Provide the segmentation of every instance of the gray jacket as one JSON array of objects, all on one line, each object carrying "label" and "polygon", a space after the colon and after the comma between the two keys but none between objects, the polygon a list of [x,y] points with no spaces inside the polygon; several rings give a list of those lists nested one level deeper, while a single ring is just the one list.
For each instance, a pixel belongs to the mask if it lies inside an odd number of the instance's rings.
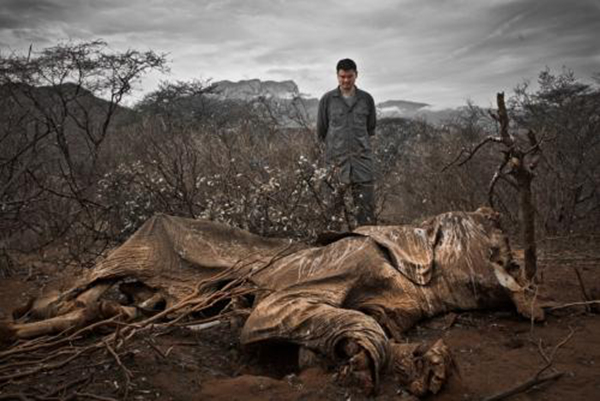
[{"label": "gray jacket", "polygon": [[325,142],[326,150],[326,161],[329,166],[339,168],[341,182],[349,183],[368,182],[374,180],[373,159],[370,143],[370,136],[375,135],[376,121],[376,112],[374,100],[370,94],[357,88],[354,97],[354,102],[350,105],[345,101],[339,87],[323,95],[319,103],[317,126],[317,132],[319,139]]}]

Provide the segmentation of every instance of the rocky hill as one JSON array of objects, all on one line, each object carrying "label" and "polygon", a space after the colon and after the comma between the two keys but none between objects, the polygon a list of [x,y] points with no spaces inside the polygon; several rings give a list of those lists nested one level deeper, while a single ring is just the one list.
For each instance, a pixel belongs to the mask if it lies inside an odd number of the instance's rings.
[{"label": "rocky hill", "polygon": [[[215,94],[217,98],[224,100],[231,100],[252,101],[260,98],[269,100],[278,103],[294,103],[302,108],[311,122],[316,122],[319,99],[302,95],[296,83],[292,80],[278,81],[262,81],[257,79],[234,82],[226,80],[215,82]],[[450,117],[456,111],[453,109],[433,110],[429,104],[404,100],[387,100],[376,104],[380,118],[404,118],[413,119],[417,118],[426,120],[431,123],[436,124]]]},{"label": "rocky hill", "polygon": [[218,96],[226,99],[245,100],[251,100],[263,97],[268,99],[273,98],[291,100],[299,94],[298,87],[295,82],[291,80],[281,81],[262,81],[258,79],[253,79],[234,82],[226,80],[213,83],[216,88],[215,92]]}]

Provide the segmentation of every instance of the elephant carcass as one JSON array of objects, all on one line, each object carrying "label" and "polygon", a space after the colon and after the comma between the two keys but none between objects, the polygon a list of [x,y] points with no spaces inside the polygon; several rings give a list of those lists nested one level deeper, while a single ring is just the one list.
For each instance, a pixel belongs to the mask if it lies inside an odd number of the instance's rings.
[{"label": "elephant carcass", "polygon": [[[497,214],[490,209],[484,208],[472,213],[458,212],[446,213],[424,221],[416,226],[368,226],[359,228],[351,235],[324,247],[301,250],[278,262],[270,269],[258,274],[255,280],[273,292],[258,302],[243,329],[240,340],[245,344],[278,339],[295,342],[335,358],[341,355],[350,358],[363,350],[371,363],[372,377],[377,382],[377,375],[393,358],[392,365],[406,361],[406,347],[399,346],[403,339],[403,333],[421,319],[451,311],[490,308],[513,304],[521,314],[538,319],[543,319],[543,312],[529,301],[524,287],[520,283],[520,268],[513,260],[507,238],[500,229]],[[448,365],[448,354],[443,343],[438,343],[429,351],[413,347],[415,357],[429,355],[433,372],[442,364]],[[435,372],[430,383],[419,385],[425,392],[439,389]],[[348,343],[359,345],[348,350]]]},{"label": "elephant carcass", "polygon": [[[519,283],[519,269],[513,260],[506,237],[499,228],[497,214],[487,208],[474,212],[451,212],[434,217],[414,226],[365,226],[326,246],[309,247],[286,240],[265,238],[218,223],[160,215],[153,217],[125,243],[77,281],[69,290],[61,293],[51,302],[46,302],[38,315],[49,319],[32,323],[16,323],[10,327],[15,336],[25,338],[52,332],[50,322],[61,322],[60,331],[67,325],[82,325],[90,322],[95,311],[101,314],[121,313],[133,318],[137,315],[124,307],[99,303],[102,293],[116,283],[135,283],[148,294],[137,301],[160,300],[167,309],[194,293],[202,283],[211,282],[216,292],[222,283],[244,276],[249,278],[247,285],[259,291],[251,312],[242,329],[240,341],[244,345],[285,340],[328,358],[344,360],[351,374],[364,378],[368,385],[376,386],[380,372],[391,366],[404,372],[406,384],[417,394],[439,390],[448,362],[448,351],[440,342],[429,350],[408,349],[400,343],[403,333],[421,319],[450,311],[497,307],[512,301],[521,312],[533,311],[525,300],[523,287]],[[411,357],[429,359],[432,372],[405,373]],[[426,383],[421,383],[424,376],[430,377]]]}]

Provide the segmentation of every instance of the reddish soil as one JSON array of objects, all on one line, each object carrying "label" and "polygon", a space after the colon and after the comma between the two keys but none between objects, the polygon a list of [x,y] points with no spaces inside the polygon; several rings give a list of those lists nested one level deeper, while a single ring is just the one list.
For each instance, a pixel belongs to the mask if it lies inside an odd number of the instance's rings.
[{"label": "reddish soil", "polygon": [[[44,371],[11,381],[0,381],[0,400],[123,399],[128,382],[124,368],[130,372],[128,400],[384,400],[411,399],[395,383],[391,375],[383,377],[379,395],[370,398],[361,394],[359,389],[343,387],[335,382],[335,367],[310,369],[298,372],[295,349],[284,346],[274,346],[269,349],[241,349],[237,341],[239,328],[232,328],[228,323],[198,332],[185,328],[154,332],[126,343],[119,353],[123,367],[119,366],[107,348],[101,348],[83,358],[76,358],[64,366],[50,371]],[[512,396],[510,400],[600,400],[600,315],[583,307],[570,307],[549,313],[545,322],[533,325],[509,310],[464,312],[440,317],[424,322],[407,333],[407,340],[413,342],[443,338],[453,352],[458,369],[438,395],[425,398],[429,400],[478,400],[513,387],[529,379],[545,365],[541,350],[552,359],[552,364],[545,373],[565,372],[560,378]],[[583,296],[574,268],[580,272],[589,297],[600,299],[600,249],[592,242],[579,243],[554,241],[540,252],[540,266],[544,276],[539,297],[549,298],[560,304],[581,301]],[[0,281],[0,313],[6,316],[30,296],[37,294],[52,274],[46,270],[46,276],[34,270],[32,274],[17,275]],[[91,344],[102,332],[74,341],[72,345]],[[0,377],[20,371],[18,366],[12,371],[3,371],[3,364],[0,359]]]}]

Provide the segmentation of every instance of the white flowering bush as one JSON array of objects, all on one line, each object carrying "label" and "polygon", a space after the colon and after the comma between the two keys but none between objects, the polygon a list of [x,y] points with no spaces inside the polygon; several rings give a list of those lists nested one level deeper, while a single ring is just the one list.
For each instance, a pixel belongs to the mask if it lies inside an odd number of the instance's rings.
[{"label": "white flowering bush", "polygon": [[[282,124],[269,103],[246,104],[238,102],[217,102],[202,90],[186,91],[187,86],[166,86],[138,108],[143,117],[120,136],[122,143],[115,146],[118,162],[99,182],[98,200],[106,207],[107,228],[118,242],[123,240],[152,215],[161,212],[176,215],[220,221],[261,235],[311,240],[324,231],[341,231],[355,228],[354,213],[349,188],[336,181],[336,174],[326,168],[323,159],[323,145],[317,142],[315,133],[308,123]],[[383,203],[392,197],[385,193],[394,186],[387,179],[395,173],[394,166],[397,162],[398,140],[391,140],[375,153],[380,177],[378,211],[383,210]],[[166,89],[171,100],[167,109],[153,97],[162,98]],[[194,113],[184,112],[193,104]]]},{"label": "white flowering bush", "polygon": [[98,183],[98,201],[108,205],[107,213],[109,217],[105,228],[116,241],[124,240],[131,234],[152,215],[159,205],[156,198],[170,189],[164,184],[164,178],[154,175],[139,159],[132,162],[122,162],[112,171],[106,173]]},{"label": "white flowering bush", "polygon": [[[98,200],[108,205],[108,228],[118,241],[125,239],[153,214],[159,212],[218,221],[239,227],[261,235],[306,239],[312,239],[322,231],[347,229],[353,225],[347,204],[339,202],[341,187],[335,180],[335,176],[319,162],[319,151],[311,133],[299,131],[292,136],[282,135],[276,139],[256,136],[250,139],[251,133],[241,131],[237,133],[233,144],[209,132],[197,132],[171,136],[168,143],[154,143],[137,149],[139,158],[130,162],[123,162],[103,177],[98,184]],[[323,186],[330,186],[330,191],[323,191]]]}]

